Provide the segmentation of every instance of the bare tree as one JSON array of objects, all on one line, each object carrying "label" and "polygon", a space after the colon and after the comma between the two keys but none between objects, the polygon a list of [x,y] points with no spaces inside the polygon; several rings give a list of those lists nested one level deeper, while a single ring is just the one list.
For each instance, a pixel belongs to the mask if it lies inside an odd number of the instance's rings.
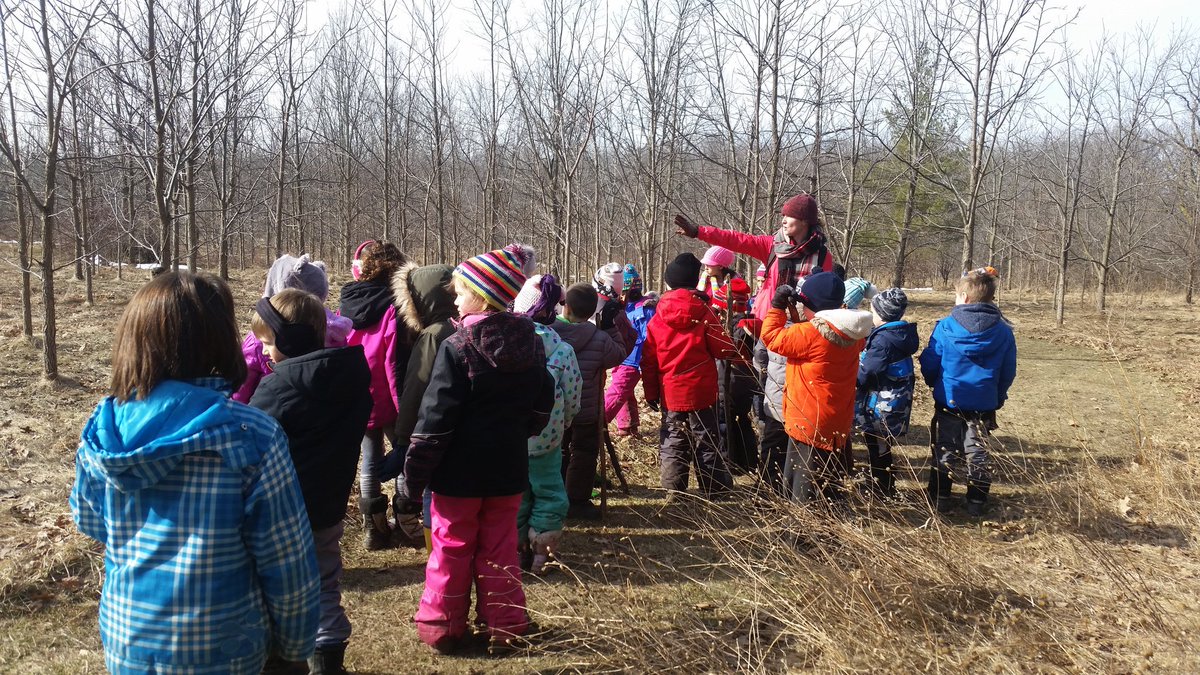
[{"label": "bare tree", "polygon": [[1000,135],[1023,101],[1034,93],[1043,75],[1055,65],[1049,47],[1069,22],[1058,16],[1044,0],[938,0],[931,3],[926,19],[929,23],[929,32],[962,90],[968,139],[968,158],[965,181],[955,180],[943,160],[940,164],[943,185],[953,192],[960,214],[962,226],[962,267],[967,270],[975,265],[975,234],[984,185]]},{"label": "bare tree", "polygon": [[[16,179],[41,222],[42,249],[41,253],[43,320],[42,344],[43,376],[48,380],[57,380],[59,376],[57,345],[55,286],[55,253],[58,225],[58,171],[63,139],[63,127],[67,102],[82,79],[74,70],[82,42],[95,22],[98,5],[83,13],[71,7],[56,7],[52,13],[46,0],[40,0],[35,4],[22,5],[18,14],[8,13],[2,31],[15,26],[32,36],[30,69],[41,74],[40,100],[32,98],[26,102],[26,112],[37,127],[44,133],[39,155],[40,180],[12,143],[8,133],[0,133],[0,150],[13,168]],[[7,57],[10,42],[6,38],[3,43]],[[14,115],[13,139],[18,134]],[[29,144],[22,147],[28,153]]]}]

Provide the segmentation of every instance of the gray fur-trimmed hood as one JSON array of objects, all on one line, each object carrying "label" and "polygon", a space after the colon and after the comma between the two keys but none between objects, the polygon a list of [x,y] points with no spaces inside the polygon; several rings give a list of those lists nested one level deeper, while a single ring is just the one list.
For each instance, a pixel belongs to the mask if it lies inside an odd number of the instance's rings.
[{"label": "gray fur-trimmed hood", "polygon": [[455,302],[455,295],[450,286],[453,268],[442,264],[419,266],[414,263],[407,263],[394,272],[391,282],[397,314],[407,327],[417,334],[431,325],[458,317]]}]

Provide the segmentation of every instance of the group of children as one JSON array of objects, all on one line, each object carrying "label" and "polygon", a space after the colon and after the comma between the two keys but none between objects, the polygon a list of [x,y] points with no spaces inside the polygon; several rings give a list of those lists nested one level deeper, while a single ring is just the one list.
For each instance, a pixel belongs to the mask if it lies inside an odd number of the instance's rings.
[{"label": "group of children", "polygon": [[[135,294],[120,320],[114,343],[112,395],[100,404],[83,430],[70,506],[81,531],[104,544],[106,573],[99,614],[107,665],[112,672],[341,673],[351,626],[341,603],[343,521],[356,478],[367,549],[389,547],[397,533],[429,548],[425,587],[414,619],[420,639],[442,653],[467,640],[472,585],[476,593],[477,630],[498,650],[530,631],[521,571],[545,571],[557,553],[565,519],[599,519],[592,497],[598,460],[610,422],[618,436],[640,436],[636,387],[640,380],[647,407],[661,413],[661,482],[670,500],[686,492],[692,470],[703,495],[719,500],[734,490],[734,475],[757,472],[778,494],[801,501],[841,499],[852,425],[859,421],[880,493],[892,496],[891,447],[907,429],[915,377],[916,326],[902,320],[907,301],[901,289],[878,291],[835,275],[812,197],[800,194],[782,206],[780,232],[762,237],[696,226],[678,216],[679,233],[715,244],[702,260],[685,252],[665,266],[666,293],[646,295],[634,266],[607,263],[588,282],[564,288],[552,274],[537,274],[534,250],[516,243],[451,266],[412,264],[393,244],[370,240],[359,247],[336,314],[324,308],[329,286],[323,264],[302,256],[275,260],[239,353],[233,297],[223,280],[178,271],[157,276]],[[949,507],[951,481],[968,479],[967,511],[979,513],[988,491],[987,438],[1016,369],[1013,333],[994,304],[995,272],[978,269],[960,279],[955,311],[936,326],[919,363],[937,403],[929,494],[940,510]],[[758,293],[732,273],[735,251],[761,258]],[[395,479],[390,516],[383,486]],[[871,312],[855,308],[868,295]]]}]

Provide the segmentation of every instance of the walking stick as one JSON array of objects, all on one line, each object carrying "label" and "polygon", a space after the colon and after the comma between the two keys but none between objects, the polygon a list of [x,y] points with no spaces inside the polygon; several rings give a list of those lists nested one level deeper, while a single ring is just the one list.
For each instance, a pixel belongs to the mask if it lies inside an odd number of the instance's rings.
[{"label": "walking stick", "polygon": [[[608,483],[607,472],[607,463],[608,455],[602,451],[599,453],[600,467],[600,502],[601,518],[604,519],[607,515],[607,487]],[[608,437],[607,428],[607,422],[604,409],[603,386],[600,389],[601,396],[598,397],[599,417],[598,432],[600,445],[604,445]],[[602,371],[602,375],[606,374]]]},{"label": "walking stick", "polygon": [[618,479],[622,493],[628,497],[631,493],[616,451],[615,446],[608,431],[606,426],[604,430],[604,442],[609,460],[611,461],[614,471]]}]

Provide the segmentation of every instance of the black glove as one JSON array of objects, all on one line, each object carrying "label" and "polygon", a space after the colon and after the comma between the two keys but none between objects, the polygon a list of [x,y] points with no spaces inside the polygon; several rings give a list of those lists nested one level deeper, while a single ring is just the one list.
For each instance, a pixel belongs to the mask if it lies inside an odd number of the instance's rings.
[{"label": "black glove", "polygon": [[621,303],[609,299],[605,304],[600,313],[600,318],[598,323],[598,327],[603,330],[611,329],[615,325],[615,321],[618,313],[621,309]]},{"label": "black glove", "polygon": [[674,217],[674,223],[676,226],[676,234],[695,239],[698,235],[699,228],[688,220],[686,216],[679,214]]},{"label": "black glove", "polygon": [[660,412],[660,404],[658,400],[647,400],[646,403],[651,410],[655,412]]},{"label": "black glove", "polygon": [[793,298],[795,294],[794,288],[785,284],[778,287],[771,301],[771,308],[785,310],[793,304]]}]

